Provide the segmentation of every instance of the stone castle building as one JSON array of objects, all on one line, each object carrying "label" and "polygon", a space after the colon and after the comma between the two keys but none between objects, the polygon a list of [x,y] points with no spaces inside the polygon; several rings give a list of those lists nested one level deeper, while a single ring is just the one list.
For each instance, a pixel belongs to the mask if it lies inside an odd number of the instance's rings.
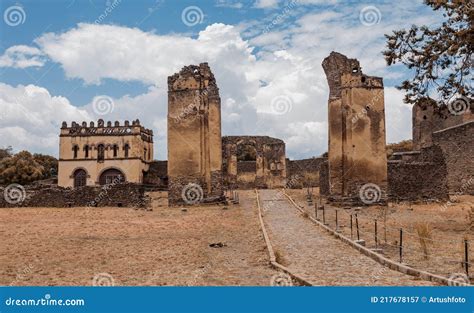
[{"label": "stone castle building", "polygon": [[62,187],[77,187],[109,184],[119,182],[143,183],[149,169],[149,165],[153,159],[153,131],[143,127],[138,120],[132,122],[126,121],[122,125],[117,121],[112,124],[109,120],[106,124],[101,118],[96,127],[92,121],[88,125],[85,121],[80,125],[73,121],[69,128],[66,122],[61,123],[58,171],[58,185]]}]

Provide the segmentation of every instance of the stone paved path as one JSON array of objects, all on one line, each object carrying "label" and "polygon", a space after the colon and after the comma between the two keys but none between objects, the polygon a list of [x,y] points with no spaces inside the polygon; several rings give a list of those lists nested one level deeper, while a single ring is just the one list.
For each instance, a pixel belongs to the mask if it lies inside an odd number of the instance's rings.
[{"label": "stone paved path", "polygon": [[295,273],[300,275],[314,285],[359,285],[363,286],[386,285],[408,286],[417,285],[432,285],[433,283],[424,281],[386,268],[348,245],[333,237],[306,218],[277,190],[259,190],[260,200],[263,210],[264,220],[274,249],[279,258],[279,262],[286,266]]}]

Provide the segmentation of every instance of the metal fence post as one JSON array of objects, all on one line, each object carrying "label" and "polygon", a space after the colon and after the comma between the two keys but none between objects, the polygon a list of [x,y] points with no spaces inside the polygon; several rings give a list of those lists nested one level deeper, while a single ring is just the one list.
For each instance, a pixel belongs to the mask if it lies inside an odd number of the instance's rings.
[{"label": "metal fence post", "polygon": [[357,240],[360,241],[359,227],[358,220],[358,216],[356,213],[355,217],[356,223],[357,236]]},{"label": "metal fence post", "polygon": [[469,277],[469,263],[468,246],[468,241],[466,238],[464,241],[465,256],[464,254],[465,260],[465,269],[467,277]]},{"label": "metal fence post", "polygon": [[399,245],[399,255],[400,263],[402,263],[402,258],[403,242],[403,230],[404,229],[400,228],[400,232]]}]

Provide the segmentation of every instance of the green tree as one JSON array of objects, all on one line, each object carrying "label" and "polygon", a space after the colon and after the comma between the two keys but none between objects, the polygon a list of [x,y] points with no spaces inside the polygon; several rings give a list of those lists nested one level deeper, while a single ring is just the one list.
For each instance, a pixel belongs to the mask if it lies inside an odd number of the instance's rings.
[{"label": "green tree", "polygon": [[42,178],[44,169],[39,163],[35,161],[32,155],[27,151],[22,151],[12,156],[5,158],[0,161],[0,184],[8,184],[13,183],[26,184]]},{"label": "green tree", "polygon": [[408,30],[397,30],[389,35],[385,35],[387,39],[387,49],[383,52],[388,65],[401,63],[414,71],[413,79],[403,81],[398,88],[406,91],[405,102],[410,103],[416,103],[420,98],[429,97],[435,98],[447,104],[456,97],[462,96],[473,99],[472,82],[472,62],[474,46],[474,5],[471,0],[425,0],[426,4],[436,11],[442,11],[445,20],[439,27],[431,28],[427,26],[418,26],[414,25]]}]

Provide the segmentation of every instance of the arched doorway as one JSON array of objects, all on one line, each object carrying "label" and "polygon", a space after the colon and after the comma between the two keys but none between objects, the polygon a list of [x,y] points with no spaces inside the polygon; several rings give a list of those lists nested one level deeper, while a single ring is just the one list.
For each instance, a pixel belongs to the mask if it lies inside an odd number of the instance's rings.
[{"label": "arched doorway", "polygon": [[75,170],[73,175],[74,181],[74,188],[85,186],[86,186],[87,182],[87,174],[85,170],[83,169],[78,169],[76,170]]},{"label": "arched doorway", "polygon": [[240,188],[252,188],[255,184],[257,168],[257,149],[253,143],[247,143],[238,143],[236,156],[237,160],[237,183]]},{"label": "arched doorway", "polygon": [[114,184],[118,183],[126,181],[125,180],[125,176],[120,170],[113,168],[105,170],[101,175],[100,174],[99,181],[100,185]]}]

